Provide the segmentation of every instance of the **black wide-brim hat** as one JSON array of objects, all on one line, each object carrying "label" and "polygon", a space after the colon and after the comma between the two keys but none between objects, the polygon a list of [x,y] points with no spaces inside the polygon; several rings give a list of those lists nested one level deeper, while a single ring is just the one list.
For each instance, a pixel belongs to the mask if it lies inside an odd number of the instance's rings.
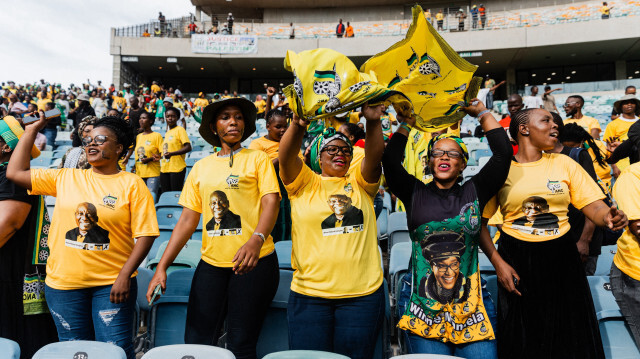
[{"label": "black wide-brim hat", "polygon": [[222,108],[228,106],[235,106],[239,107],[243,115],[245,127],[241,141],[243,141],[250,137],[256,130],[255,121],[256,123],[257,110],[254,104],[250,101],[241,97],[236,98],[229,98],[216,101],[206,106],[203,112],[201,124],[199,128],[199,132],[203,139],[215,147],[221,147],[221,140],[211,129],[210,125],[215,122],[215,117]]}]

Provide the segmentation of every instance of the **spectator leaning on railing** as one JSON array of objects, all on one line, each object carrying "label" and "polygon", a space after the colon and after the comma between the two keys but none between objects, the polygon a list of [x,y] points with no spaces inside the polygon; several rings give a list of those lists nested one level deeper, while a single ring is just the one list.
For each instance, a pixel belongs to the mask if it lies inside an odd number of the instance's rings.
[{"label": "spectator leaning on railing", "polygon": [[338,38],[342,38],[344,36],[345,32],[345,26],[342,19],[339,19],[339,23],[336,27],[336,35]]}]

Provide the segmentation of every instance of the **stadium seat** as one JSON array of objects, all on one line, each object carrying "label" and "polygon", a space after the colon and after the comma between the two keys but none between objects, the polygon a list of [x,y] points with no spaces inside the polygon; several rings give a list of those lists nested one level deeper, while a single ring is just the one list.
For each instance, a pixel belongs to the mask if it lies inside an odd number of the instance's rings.
[{"label": "stadium seat", "polygon": [[445,355],[431,354],[405,354],[407,355],[403,355],[395,356],[389,359],[463,359],[463,358],[452,356]]},{"label": "stadium seat", "polygon": [[177,207],[181,207],[178,203],[181,192],[179,191],[173,191],[171,192],[166,192],[162,193],[157,203],[156,204],[156,208],[159,208],[164,206]]},{"label": "stadium seat", "polygon": [[40,156],[37,158],[52,158],[53,156],[53,151],[51,150],[45,150],[40,152]]},{"label": "stadium seat", "polygon": [[196,359],[200,358],[223,359],[236,359],[232,352],[226,349],[214,346],[206,345],[184,344],[176,344],[153,348],[142,356],[142,359],[167,359],[192,358]]},{"label": "stadium seat", "polygon": [[492,157],[488,156],[483,156],[485,157],[480,157],[478,160],[478,166],[480,169],[485,166],[490,159]]},{"label": "stadium seat", "polygon": [[383,239],[383,238],[387,237],[388,219],[389,214],[389,210],[386,206],[384,207],[383,207],[380,213],[377,218],[377,235],[379,240]]},{"label": "stadium seat", "polygon": [[391,312],[392,322],[395,323],[400,319],[396,317],[397,313],[398,285],[399,287],[400,278],[408,271],[409,263],[411,258],[412,244],[411,242],[402,242],[394,245],[389,255],[389,267],[388,269],[390,281],[391,305]]},{"label": "stadium seat", "polygon": [[279,269],[285,269],[292,270],[291,256],[292,254],[292,241],[289,240],[285,241],[279,241],[274,244],[276,253],[278,257],[279,265]]},{"label": "stadium seat", "polygon": [[597,261],[596,272],[595,270],[594,276],[607,276],[610,274],[610,270],[613,262],[613,258],[617,250],[617,245],[611,245],[609,246],[605,246],[601,247],[601,253]]},{"label": "stadium seat", "polygon": [[172,207],[165,206],[157,208],[156,212],[158,223],[161,228],[174,228],[178,221],[182,212],[182,207],[170,206]]},{"label": "stadium seat", "polygon": [[611,284],[608,276],[591,276],[587,277],[594,304],[594,306],[598,320],[608,318],[622,317],[620,310],[611,290]]},{"label": "stadium seat", "polygon": [[166,345],[179,344],[184,344],[184,336],[187,306],[193,275],[196,269],[183,269],[168,273],[167,280],[166,291],[152,306],[149,326],[150,346],[152,348]]},{"label": "stadium seat", "polygon": [[392,203],[390,194],[386,191],[385,190],[383,197],[383,206],[388,209],[389,212],[392,212],[393,208],[392,207]]},{"label": "stadium seat", "polygon": [[37,157],[39,158],[32,159],[30,162],[30,167],[33,168],[48,168],[51,163],[51,158],[49,157]]},{"label": "stadium seat", "polygon": [[390,332],[395,326],[395,322],[392,321],[390,306],[388,284],[387,280],[383,279],[383,284],[385,303],[385,309],[383,323],[381,328],[378,334],[376,343],[375,345],[373,359],[384,359],[389,357],[389,352],[391,351],[390,340]]},{"label": "stadium seat", "polygon": [[280,269],[280,276],[279,285],[275,296],[266,315],[260,334],[256,350],[258,358],[262,357],[271,353],[288,350],[289,346],[287,314],[287,308],[293,271],[284,269]]},{"label": "stadium seat", "polygon": [[153,271],[143,267],[138,267],[138,274],[136,278],[138,286],[137,303],[141,311],[149,311],[149,307],[146,298],[146,293],[151,279],[153,275]]},{"label": "stadium seat", "polygon": [[207,151],[192,151],[188,153],[187,157],[190,158],[197,159],[201,159],[206,157],[210,155],[211,153]]},{"label": "stadium seat", "polygon": [[388,244],[388,250],[390,251],[394,244],[402,242],[410,242],[409,229],[408,231],[406,216],[406,212],[394,212],[389,215],[388,232],[389,237]]},{"label": "stadium seat", "polygon": [[488,275],[486,276],[482,276],[486,282],[486,283],[482,288],[483,291],[488,291],[492,298],[495,304],[497,305],[498,293],[498,285],[497,275]]},{"label": "stadium seat", "polygon": [[194,166],[196,162],[200,160],[199,158],[187,158],[186,157],[185,162],[188,167],[192,167]]},{"label": "stadium seat", "polygon": [[[188,240],[173,262],[171,266],[167,269],[167,273],[181,269],[188,268],[195,268],[198,264],[201,258],[201,254],[202,242],[198,240]],[[146,267],[151,270],[154,270],[159,262],[169,242],[164,242],[158,249],[155,257],[148,262]]]},{"label": "stadium seat", "polygon": [[172,233],[172,229],[160,229],[160,234],[155,240],[147,256],[148,259],[150,260],[156,257],[158,250],[162,244],[169,241]]},{"label": "stadium seat", "polygon": [[463,178],[466,180],[472,177],[478,173],[480,169],[480,166],[474,166],[468,165],[463,171]]},{"label": "stadium seat", "polygon": [[479,250],[478,253],[479,264],[480,272],[487,275],[496,274],[495,269],[487,256],[483,252]]},{"label": "stadium seat", "polygon": [[[39,349],[33,357],[33,359],[76,358],[105,359],[126,359],[126,355],[123,349],[113,344],[101,342],[89,341],[67,341],[63,342],[58,342],[49,344]],[[85,356],[78,356],[81,352]]]},{"label": "stadium seat", "polygon": [[327,352],[318,351],[298,350],[291,350],[289,351],[284,351],[272,353],[264,357],[263,359],[350,359],[347,357],[339,354]]},{"label": "stadium seat", "polygon": [[0,338],[0,353],[3,353],[2,356],[7,359],[19,359],[21,353],[19,345],[15,342],[11,340],[4,338]]}]

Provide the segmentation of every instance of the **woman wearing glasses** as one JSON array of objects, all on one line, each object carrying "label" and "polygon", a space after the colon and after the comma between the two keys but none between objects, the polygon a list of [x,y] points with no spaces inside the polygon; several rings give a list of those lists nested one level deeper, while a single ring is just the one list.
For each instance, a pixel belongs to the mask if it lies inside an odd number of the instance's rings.
[{"label": "woman wearing glasses", "polygon": [[408,136],[415,122],[414,118],[397,117],[403,122],[390,141],[384,153],[383,164],[387,181],[391,190],[406,206],[407,220],[412,242],[412,253],[409,273],[402,280],[402,291],[398,302],[400,325],[409,353],[427,353],[469,358],[496,358],[495,323],[496,311],[490,295],[481,289],[481,280],[478,264],[478,244],[487,252],[494,247],[490,240],[480,244],[480,217],[483,207],[500,188],[508,175],[512,150],[508,137],[503,129],[481,102],[474,98],[477,104],[462,109],[468,114],[478,118],[494,155],[479,173],[466,182],[462,184],[462,172],[466,168],[469,155],[463,141],[457,136],[442,134],[431,139],[427,147],[428,159],[428,168],[433,176],[433,181],[426,184],[407,173],[402,165],[403,155]]},{"label": "woman wearing glasses", "polygon": [[335,352],[355,359],[372,357],[378,332],[382,324],[386,299],[382,288],[383,274],[377,242],[376,218],[372,201],[378,190],[381,171],[380,163],[384,147],[380,118],[384,107],[364,105],[362,110],[367,123],[364,159],[359,167],[347,175],[354,149],[347,136],[328,127],[315,143],[321,174],[314,173],[298,156],[308,122],[295,116],[291,125],[281,140],[279,153],[280,175],[291,200],[292,234],[293,247],[292,264],[295,270],[288,307],[289,342],[291,349],[317,350]]},{"label": "woman wearing glasses", "polygon": [[16,148],[7,168],[7,177],[19,186],[30,190],[31,194],[55,196],[57,199],[48,239],[50,254],[47,263],[45,294],[49,309],[54,319],[60,341],[79,340],[94,340],[113,343],[123,348],[129,359],[135,358],[132,340],[134,334],[132,324],[137,293],[136,270],[148,252],[154,240],[159,234],[153,199],[145,184],[139,176],[120,170],[118,163],[134,140],[133,132],[128,123],[118,118],[108,116],[96,121],[90,133],[82,139],[90,169],[29,169],[30,151],[38,131],[46,126],[47,122],[42,111],[38,122],[28,125]]}]

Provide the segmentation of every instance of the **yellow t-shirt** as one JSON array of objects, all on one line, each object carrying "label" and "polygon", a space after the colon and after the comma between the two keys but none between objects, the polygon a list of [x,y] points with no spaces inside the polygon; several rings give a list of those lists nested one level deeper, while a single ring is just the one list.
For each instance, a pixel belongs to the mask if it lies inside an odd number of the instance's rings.
[{"label": "yellow t-shirt", "polygon": [[[190,142],[186,130],[181,126],[176,125],[173,129],[168,130],[165,135],[160,152],[162,153],[167,152],[173,152],[181,149],[183,145]],[[160,163],[161,165],[161,173],[176,173],[181,171],[186,168],[186,164],[185,160],[186,154],[173,156],[168,159],[161,159]]]},{"label": "yellow t-shirt", "polygon": [[[308,166],[303,165],[301,171],[292,183],[285,186],[291,201],[292,235],[292,265],[295,270],[291,287],[294,292],[305,295],[326,298],[347,298],[371,294],[379,288],[383,281],[383,274],[377,240],[376,218],[373,206],[373,199],[379,187],[378,183],[366,183],[358,166],[349,176],[339,178],[322,176],[314,173]],[[340,217],[333,212],[331,205],[337,207],[348,208]]]},{"label": "yellow t-shirt", "polygon": [[461,123],[460,121],[457,125],[457,128],[454,129],[455,124],[447,128],[447,134],[450,134],[460,137],[461,131]]},{"label": "yellow t-shirt", "polygon": [[349,113],[349,122],[352,123],[356,123],[356,124],[360,122],[360,112],[356,111],[353,111]]},{"label": "yellow t-shirt", "polygon": [[204,108],[205,107],[209,104],[209,101],[207,99],[203,98],[197,98],[194,102],[194,108],[200,107]]},{"label": "yellow t-shirt", "polygon": [[152,84],[150,88],[151,92],[154,93],[160,92],[161,90],[160,86],[155,84]]},{"label": "yellow t-shirt", "polygon": [[[47,271],[46,284],[55,289],[69,290],[108,285],[113,284],[123,266],[130,256],[134,246],[134,239],[145,236],[158,237],[159,231],[153,199],[142,179],[135,175],[127,172],[121,172],[115,175],[99,175],[92,170],[66,169],[31,169],[32,194],[53,196],[57,197],[48,239],[50,254],[47,263]],[[86,227],[86,232],[79,227]]]},{"label": "yellow t-shirt", "polygon": [[264,100],[260,100],[262,101],[255,101],[254,104],[256,106],[258,115],[259,114],[264,113],[266,108],[266,101]]},{"label": "yellow t-shirt", "polygon": [[52,102],[49,98],[44,98],[46,99],[38,99],[36,103],[39,111],[46,111],[46,104]]},{"label": "yellow t-shirt", "polygon": [[278,157],[279,146],[280,142],[273,141],[268,139],[262,136],[250,142],[249,149],[258,150],[267,153],[270,159],[272,160]]},{"label": "yellow t-shirt", "polygon": [[141,163],[141,159],[145,157],[150,157],[154,155],[161,154],[161,150],[163,142],[162,135],[156,132],[148,134],[141,133],[137,135],[135,149],[135,161],[136,174],[143,178],[147,178],[160,176],[160,162],[156,161],[152,161],[146,164]]},{"label": "yellow t-shirt", "polygon": [[443,13],[437,13],[436,15],[436,19],[437,21],[441,21],[445,18],[444,17]]},{"label": "yellow t-shirt", "polygon": [[115,109],[121,112],[123,112],[126,110],[127,106],[126,100],[124,97],[118,96],[114,96],[113,98],[112,109]]},{"label": "yellow t-shirt", "polygon": [[601,127],[597,119],[593,118],[594,117],[584,116],[583,114],[583,118],[577,119],[569,118],[563,121],[565,125],[569,124],[574,123],[578,125],[584,129],[590,134],[592,129],[597,129],[601,130]]},{"label": "yellow t-shirt", "polygon": [[[588,152],[592,159],[595,171],[597,175],[606,187],[604,191],[610,192],[611,186],[612,177],[611,172],[611,167],[607,164],[601,166],[596,160],[595,154],[592,148],[588,148]],[[596,143],[604,159],[609,158],[610,154],[606,148],[606,146],[603,142],[599,140],[595,140],[595,144]]]},{"label": "yellow t-shirt", "polygon": [[427,165],[427,147],[431,137],[431,133],[421,132],[416,129],[412,129],[409,135],[407,143],[405,147],[405,158],[403,164],[408,173],[425,183],[431,180],[431,176],[425,175],[425,168]]},{"label": "yellow t-shirt", "polygon": [[[619,207],[627,216],[629,221],[640,220],[640,208],[639,204],[640,192],[640,163],[636,163],[631,165],[625,170],[621,174],[614,185],[613,192]],[[636,280],[640,280],[640,245],[637,238],[631,233],[628,226],[617,242],[617,252],[614,257],[614,263],[620,270],[631,277]]]},{"label": "yellow t-shirt", "polygon": [[347,176],[351,174],[356,168],[361,168],[363,159],[364,159],[365,155],[365,151],[364,149],[360,147],[354,146],[353,148],[353,152],[352,159],[350,165],[350,166],[347,172]]},{"label": "yellow t-shirt", "polygon": [[[247,242],[255,231],[262,211],[260,199],[265,195],[273,193],[280,194],[274,167],[266,154],[260,151],[242,149],[234,158],[233,168],[229,168],[229,157],[218,157],[215,153],[197,162],[188,176],[179,200],[179,204],[199,213],[203,213],[203,223],[205,227],[202,234],[202,259],[209,264],[218,267],[233,267],[232,260],[239,248]],[[269,235],[266,239],[260,251],[260,259],[274,251],[273,238]],[[213,205],[221,218],[216,220],[213,213]]]},{"label": "yellow t-shirt", "polygon": [[618,138],[621,142],[627,138],[626,136],[629,129],[638,119],[637,117],[633,119],[626,119],[621,116],[611,122],[606,126],[605,133],[603,137],[605,141]]},{"label": "yellow t-shirt", "polygon": [[538,242],[550,240],[560,237],[568,232],[570,228],[567,215],[569,202],[580,210],[587,205],[605,197],[600,188],[580,165],[568,156],[560,154],[550,154],[544,153],[539,161],[527,163],[520,163],[512,161],[508,177],[504,185],[485,207],[483,217],[490,219],[499,208],[502,214],[504,223],[502,228],[505,233],[523,241]]},{"label": "yellow t-shirt", "polygon": [[604,15],[608,15],[606,16],[610,15],[610,8],[607,6],[603,6],[600,8],[600,12]]}]

